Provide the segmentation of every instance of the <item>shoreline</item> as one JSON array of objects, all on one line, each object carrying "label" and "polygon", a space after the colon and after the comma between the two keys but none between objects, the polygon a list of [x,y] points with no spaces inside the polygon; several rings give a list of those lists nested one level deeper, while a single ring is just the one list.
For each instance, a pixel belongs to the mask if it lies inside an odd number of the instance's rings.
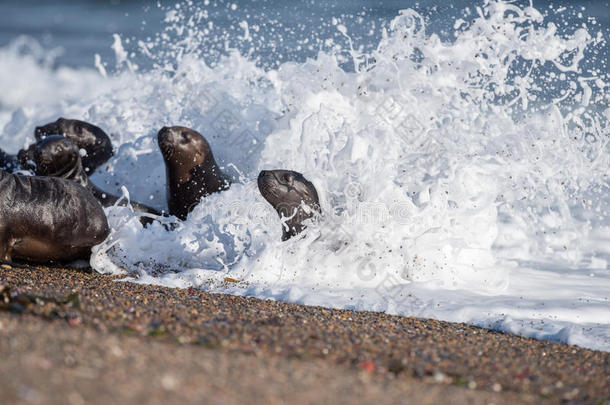
[{"label": "shoreline", "polygon": [[[0,311],[0,334],[33,341],[31,345],[42,345],[49,340],[48,331],[61,335],[92,335],[90,345],[97,340],[117,340],[128,346],[135,346],[145,362],[167,357],[164,352],[182,351],[187,358],[200,356],[229,364],[245,362],[273,374],[293,370],[308,370],[330,387],[344,387],[344,383],[365,380],[364,387],[378,393],[374,400],[388,400],[395,393],[421,393],[420,400],[439,401],[447,395],[465,402],[482,403],[504,403],[509,401],[523,403],[562,402],[610,403],[610,353],[524,338],[492,331],[468,325],[366,312],[330,309],[190,290],[117,282],[115,277],[69,269],[2,265],[0,269],[0,285],[10,288],[10,304]],[[268,392],[259,386],[268,380],[259,380],[236,391],[245,393],[256,388],[260,401],[276,388],[270,376]],[[2,387],[10,387],[11,372],[4,361]],[[26,350],[13,356],[17,362],[28,358]],[[12,350],[2,347],[3,357],[11,359]],[[135,380],[146,379],[144,374],[129,376]],[[323,392],[310,393],[320,400]],[[41,334],[30,334],[29,330],[42,330]],[[299,385],[287,377],[286,384]],[[330,369],[337,379],[325,374]],[[289,388],[282,398],[286,399],[291,393]],[[83,353],[93,348],[82,347]],[[27,364],[26,370],[37,368]],[[86,399],[86,393],[76,393]],[[270,362],[278,366],[269,368]]]}]

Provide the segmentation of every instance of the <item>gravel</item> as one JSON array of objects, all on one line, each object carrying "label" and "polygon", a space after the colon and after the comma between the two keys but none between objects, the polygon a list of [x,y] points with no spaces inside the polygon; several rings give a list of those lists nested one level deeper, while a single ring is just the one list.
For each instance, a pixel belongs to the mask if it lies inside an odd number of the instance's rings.
[{"label": "gravel", "polygon": [[407,401],[417,403],[459,402],[464,403],[579,403],[610,404],[610,353],[532,340],[460,324],[366,312],[345,311],[209,293],[119,282],[112,277],[72,269],[1,265],[0,278],[0,394],[14,402],[41,403],[142,403],[192,402],[303,403],[337,400],[354,403]]}]

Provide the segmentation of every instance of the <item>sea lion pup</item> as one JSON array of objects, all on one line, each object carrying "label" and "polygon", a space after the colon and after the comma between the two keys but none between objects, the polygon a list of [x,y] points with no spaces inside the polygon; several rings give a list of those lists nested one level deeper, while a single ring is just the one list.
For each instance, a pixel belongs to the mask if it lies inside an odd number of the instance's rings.
[{"label": "sea lion pup", "polygon": [[[58,177],[74,181],[91,191],[94,197],[97,198],[104,207],[108,207],[114,205],[120,198],[100,189],[92,183],[83,168],[78,147],[68,138],[57,135],[48,136],[37,143],[33,154],[33,158],[35,165],[34,170],[36,175]],[[134,211],[152,214],[157,216],[162,215],[158,210],[136,202],[131,202]],[[151,218],[141,218],[143,224],[147,224],[151,222]]]},{"label": "sea lion pup", "polygon": [[79,149],[83,149],[86,153],[82,158],[82,164],[87,175],[92,175],[96,168],[108,161],[113,154],[113,150],[110,138],[101,128],[86,122],[78,120],[60,118],[54,122],[41,126],[35,128],[35,137],[38,142],[43,138],[50,135],[63,135],[70,139],[76,144]]},{"label": "sea lion pup", "polygon": [[15,259],[37,262],[66,261],[88,258],[92,247],[104,241],[109,233],[107,218],[101,205],[88,190],[75,182],[60,178],[23,176],[6,173],[0,169],[0,259],[9,262]]},{"label": "sea lion pup", "polygon": [[309,181],[300,173],[288,170],[276,170],[266,171],[262,170],[258,177],[258,187],[262,195],[276,210],[281,218],[288,218],[283,224],[283,231],[282,242],[287,240],[303,231],[307,227],[302,223],[306,220],[313,217],[315,212],[321,213],[321,210],[317,191],[313,184]]},{"label": "sea lion pup", "polygon": [[166,165],[166,183],[169,214],[174,215],[182,220],[186,220],[188,214],[200,201],[204,197],[213,193],[228,189],[232,180],[222,172],[215,160],[210,146],[206,139],[199,133],[189,128],[175,126],[173,127],[163,127],[158,133],[158,143]]}]

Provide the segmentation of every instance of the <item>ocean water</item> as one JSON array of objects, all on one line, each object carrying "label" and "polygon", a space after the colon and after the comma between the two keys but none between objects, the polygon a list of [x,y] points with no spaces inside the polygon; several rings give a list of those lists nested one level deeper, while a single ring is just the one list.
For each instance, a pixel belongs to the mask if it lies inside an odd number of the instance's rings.
[{"label": "ocean water", "polygon": [[[117,154],[91,177],[99,187],[165,209],[165,168],[154,136],[162,125],[187,125],[207,136],[223,169],[240,180],[227,191],[207,197],[172,233],[159,224],[144,230],[129,208],[108,208],[111,236],[95,250],[90,263],[98,272],[123,274],[128,281],[184,287],[300,303],[465,322],[514,334],[610,351],[610,129],[609,54],[610,16],[608,2],[463,1],[442,7],[428,1],[352,2],[209,1],[163,2],[4,2],[0,23],[0,147],[12,153],[33,140],[33,128],[62,116],[90,121],[110,133]],[[281,243],[281,221],[258,192],[255,179],[261,169],[285,168],[300,171],[317,186],[323,212],[300,238]]]}]

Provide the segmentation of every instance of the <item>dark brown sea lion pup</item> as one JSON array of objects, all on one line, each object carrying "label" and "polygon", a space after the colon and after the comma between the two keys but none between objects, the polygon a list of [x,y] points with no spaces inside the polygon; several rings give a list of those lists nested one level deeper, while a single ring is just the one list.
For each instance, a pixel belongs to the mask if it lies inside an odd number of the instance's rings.
[{"label": "dark brown sea lion pup", "polygon": [[204,197],[213,193],[228,189],[232,180],[222,172],[215,160],[210,146],[206,139],[199,133],[186,127],[176,126],[172,127],[163,127],[158,133],[158,143],[166,165],[168,212],[182,220],[187,218],[188,214],[200,201]]},{"label": "dark brown sea lion pup", "polygon": [[276,210],[281,218],[288,218],[283,224],[283,233],[282,240],[285,241],[297,235],[305,229],[304,221],[314,216],[316,212],[321,214],[321,210],[317,191],[313,184],[300,173],[288,170],[272,170],[270,171],[261,171],[258,178],[258,187],[262,195]]},{"label": "dark brown sea lion pup", "polygon": [[79,149],[83,149],[86,153],[82,158],[82,164],[87,174],[91,175],[97,167],[108,161],[113,154],[113,150],[110,138],[101,128],[86,122],[78,120],[59,118],[57,121],[41,126],[35,128],[35,137],[38,142],[46,136],[55,135],[62,135],[70,139],[76,144]]},{"label": "dark brown sea lion pup", "polygon": [[[104,207],[113,206],[120,198],[100,189],[92,183],[83,168],[78,147],[68,138],[56,135],[52,135],[43,139],[36,144],[33,152],[34,168],[36,175],[58,177],[75,181],[92,192],[94,197],[97,198]],[[162,215],[158,210],[136,202],[131,202],[134,211],[152,214],[157,216]],[[144,224],[151,223],[149,218],[142,218]]]},{"label": "dark brown sea lion pup", "polygon": [[67,261],[88,258],[92,247],[104,241],[109,233],[107,218],[101,205],[87,189],[72,181],[58,178],[44,177],[33,177],[10,174],[0,170],[0,259],[6,261],[17,259],[36,262]]}]

